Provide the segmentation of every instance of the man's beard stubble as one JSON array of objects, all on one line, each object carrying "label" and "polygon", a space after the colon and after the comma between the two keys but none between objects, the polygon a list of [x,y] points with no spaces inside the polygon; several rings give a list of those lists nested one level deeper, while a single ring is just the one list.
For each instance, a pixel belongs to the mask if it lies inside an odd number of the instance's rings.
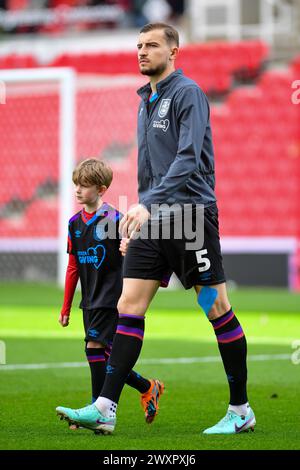
[{"label": "man's beard stubble", "polygon": [[160,65],[159,65],[155,68],[151,68],[144,70],[140,70],[140,71],[142,75],[151,76],[161,75],[166,69],[167,65],[166,64],[162,64]]}]

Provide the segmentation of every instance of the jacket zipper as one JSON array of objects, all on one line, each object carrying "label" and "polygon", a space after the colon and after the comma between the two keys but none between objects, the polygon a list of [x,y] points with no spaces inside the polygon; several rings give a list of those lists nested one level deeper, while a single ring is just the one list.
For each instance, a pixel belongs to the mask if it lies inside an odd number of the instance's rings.
[{"label": "jacket zipper", "polygon": [[146,120],[145,118],[146,124],[144,121],[145,128],[145,132],[146,150],[147,150],[146,154],[146,164],[149,170],[150,175],[151,179],[151,185],[152,187],[153,179],[153,173],[150,158],[150,156],[148,144],[148,127],[150,119],[149,116],[147,106],[146,104],[146,111],[145,116],[146,114]]}]

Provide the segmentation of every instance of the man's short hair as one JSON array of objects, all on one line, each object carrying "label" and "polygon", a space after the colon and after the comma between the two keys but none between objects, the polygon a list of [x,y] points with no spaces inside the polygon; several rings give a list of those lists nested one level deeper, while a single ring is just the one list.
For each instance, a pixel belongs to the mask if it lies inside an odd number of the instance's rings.
[{"label": "man's short hair", "polygon": [[78,164],[74,170],[72,175],[72,179],[74,184],[78,184],[89,187],[95,185],[98,187],[104,186],[109,187],[112,181],[113,176],[113,172],[111,168],[103,161],[99,160],[95,158],[91,158],[83,161]]},{"label": "man's short hair", "polygon": [[165,23],[161,23],[157,22],[158,23],[150,23],[145,25],[140,31],[140,33],[146,33],[153,30],[162,29],[164,32],[165,38],[168,44],[171,45],[175,44],[178,48],[179,46],[179,34],[177,30],[171,26]]}]

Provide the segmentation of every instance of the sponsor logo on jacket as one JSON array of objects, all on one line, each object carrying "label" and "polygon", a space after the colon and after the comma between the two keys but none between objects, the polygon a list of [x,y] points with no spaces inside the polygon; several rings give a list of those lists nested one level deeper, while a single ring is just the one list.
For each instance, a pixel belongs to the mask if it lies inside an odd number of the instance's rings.
[{"label": "sponsor logo on jacket", "polygon": [[170,123],[171,122],[167,119],[163,120],[157,121],[153,121],[153,127],[156,128],[162,129],[166,133],[169,127]]}]

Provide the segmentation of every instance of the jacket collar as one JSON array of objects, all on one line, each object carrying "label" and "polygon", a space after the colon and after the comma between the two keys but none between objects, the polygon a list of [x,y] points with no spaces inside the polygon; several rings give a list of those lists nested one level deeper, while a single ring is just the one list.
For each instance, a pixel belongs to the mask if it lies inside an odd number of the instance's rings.
[{"label": "jacket collar", "polygon": [[[179,76],[181,76],[183,73],[181,69],[178,69],[173,72],[164,79],[157,83],[156,88],[157,88],[157,92],[159,96],[170,83],[171,82]],[[152,90],[151,89],[150,83],[147,83],[147,84],[137,90],[137,93],[146,103]]]}]

